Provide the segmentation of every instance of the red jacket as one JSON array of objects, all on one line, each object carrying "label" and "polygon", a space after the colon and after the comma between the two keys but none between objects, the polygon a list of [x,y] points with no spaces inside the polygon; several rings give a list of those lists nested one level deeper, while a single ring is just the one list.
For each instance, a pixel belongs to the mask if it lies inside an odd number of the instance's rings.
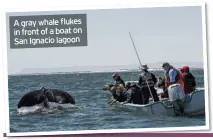
[{"label": "red jacket", "polygon": [[196,86],[196,84],[194,76],[189,72],[189,67],[187,66],[185,66],[181,68],[181,72],[182,72],[180,75],[181,80],[182,78],[183,83],[182,85],[184,89],[185,94],[188,94],[194,91]]}]

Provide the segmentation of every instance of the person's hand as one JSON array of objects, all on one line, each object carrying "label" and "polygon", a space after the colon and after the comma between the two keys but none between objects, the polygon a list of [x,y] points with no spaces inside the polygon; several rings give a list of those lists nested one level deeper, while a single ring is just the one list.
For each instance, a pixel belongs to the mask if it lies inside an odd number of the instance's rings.
[{"label": "person's hand", "polygon": [[103,90],[108,90],[109,88],[108,84],[107,86],[106,84],[103,88]]}]

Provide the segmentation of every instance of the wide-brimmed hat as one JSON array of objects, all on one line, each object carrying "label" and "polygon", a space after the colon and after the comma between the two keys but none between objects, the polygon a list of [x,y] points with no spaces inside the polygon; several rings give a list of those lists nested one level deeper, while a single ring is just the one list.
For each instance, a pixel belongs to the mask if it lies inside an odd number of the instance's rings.
[{"label": "wide-brimmed hat", "polygon": [[142,65],[141,69],[149,69],[148,66],[144,64],[145,65]]}]

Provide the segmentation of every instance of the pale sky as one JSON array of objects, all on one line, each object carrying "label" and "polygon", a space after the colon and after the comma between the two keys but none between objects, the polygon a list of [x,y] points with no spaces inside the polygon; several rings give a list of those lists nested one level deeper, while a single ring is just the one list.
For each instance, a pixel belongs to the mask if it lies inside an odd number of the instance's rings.
[{"label": "pale sky", "polygon": [[[129,34],[130,31],[133,38],[142,62],[149,63],[162,61],[173,62],[183,62],[188,61],[199,62],[203,62],[202,28],[202,20],[201,7],[195,6],[191,7],[181,7],[159,8],[149,8],[127,9],[103,10],[71,11],[45,12],[41,12],[38,14],[62,14],[87,13],[88,46],[84,47],[72,47],[24,49],[10,49],[8,45],[8,73],[14,73],[19,72],[25,68],[41,68],[70,67],[76,65],[90,66],[97,65],[126,65],[138,63]],[[10,14],[13,15],[29,15],[29,13],[21,14]]]}]

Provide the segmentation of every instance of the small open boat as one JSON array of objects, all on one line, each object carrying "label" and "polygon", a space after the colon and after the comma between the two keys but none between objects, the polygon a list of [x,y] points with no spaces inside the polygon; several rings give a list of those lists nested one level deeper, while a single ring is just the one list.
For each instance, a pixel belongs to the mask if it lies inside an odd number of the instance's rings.
[{"label": "small open boat", "polygon": [[[110,105],[113,105],[126,108],[140,112],[144,114],[151,115],[168,115],[170,116],[183,115],[183,114],[174,107],[173,103],[170,102],[169,99],[160,99],[160,101],[156,102],[150,101],[149,104],[144,105],[140,105],[128,103],[129,104],[123,104],[117,101]],[[183,105],[184,109],[184,116],[205,115],[205,89],[203,88],[196,88],[196,90],[191,93],[186,95],[185,97],[185,101]],[[129,33],[134,49],[140,65],[140,67],[142,67],[142,63],[141,62],[137,51],[132,37],[130,33],[129,31]],[[158,89],[157,87],[157,93],[160,94],[163,92],[162,89]],[[137,83],[137,81],[127,81],[131,83],[133,82]]]},{"label": "small open boat", "polygon": [[[134,110],[143,114],[150,115],[164,115],[173,116],[180,115],[175,109],[171,103],[168,98],[162,98],[164,99],[160,99],[160,101],[156,102],[152,102],[154,101],[150,100],[150,103],[145,105],[132,104],[132,103],[123,104],[119,102],[116,102],[112,104],[115,106],[122,107],[126,109]],[[191,93],[186,95],[185,99],[184,108],[184,112],[185,116],[190,116],[205,115],[205,89],[203,88],[197,88],[196,90]],[[159,94],[163,92],[162,89],[158,89],[157,87],[157,93]]]}]

